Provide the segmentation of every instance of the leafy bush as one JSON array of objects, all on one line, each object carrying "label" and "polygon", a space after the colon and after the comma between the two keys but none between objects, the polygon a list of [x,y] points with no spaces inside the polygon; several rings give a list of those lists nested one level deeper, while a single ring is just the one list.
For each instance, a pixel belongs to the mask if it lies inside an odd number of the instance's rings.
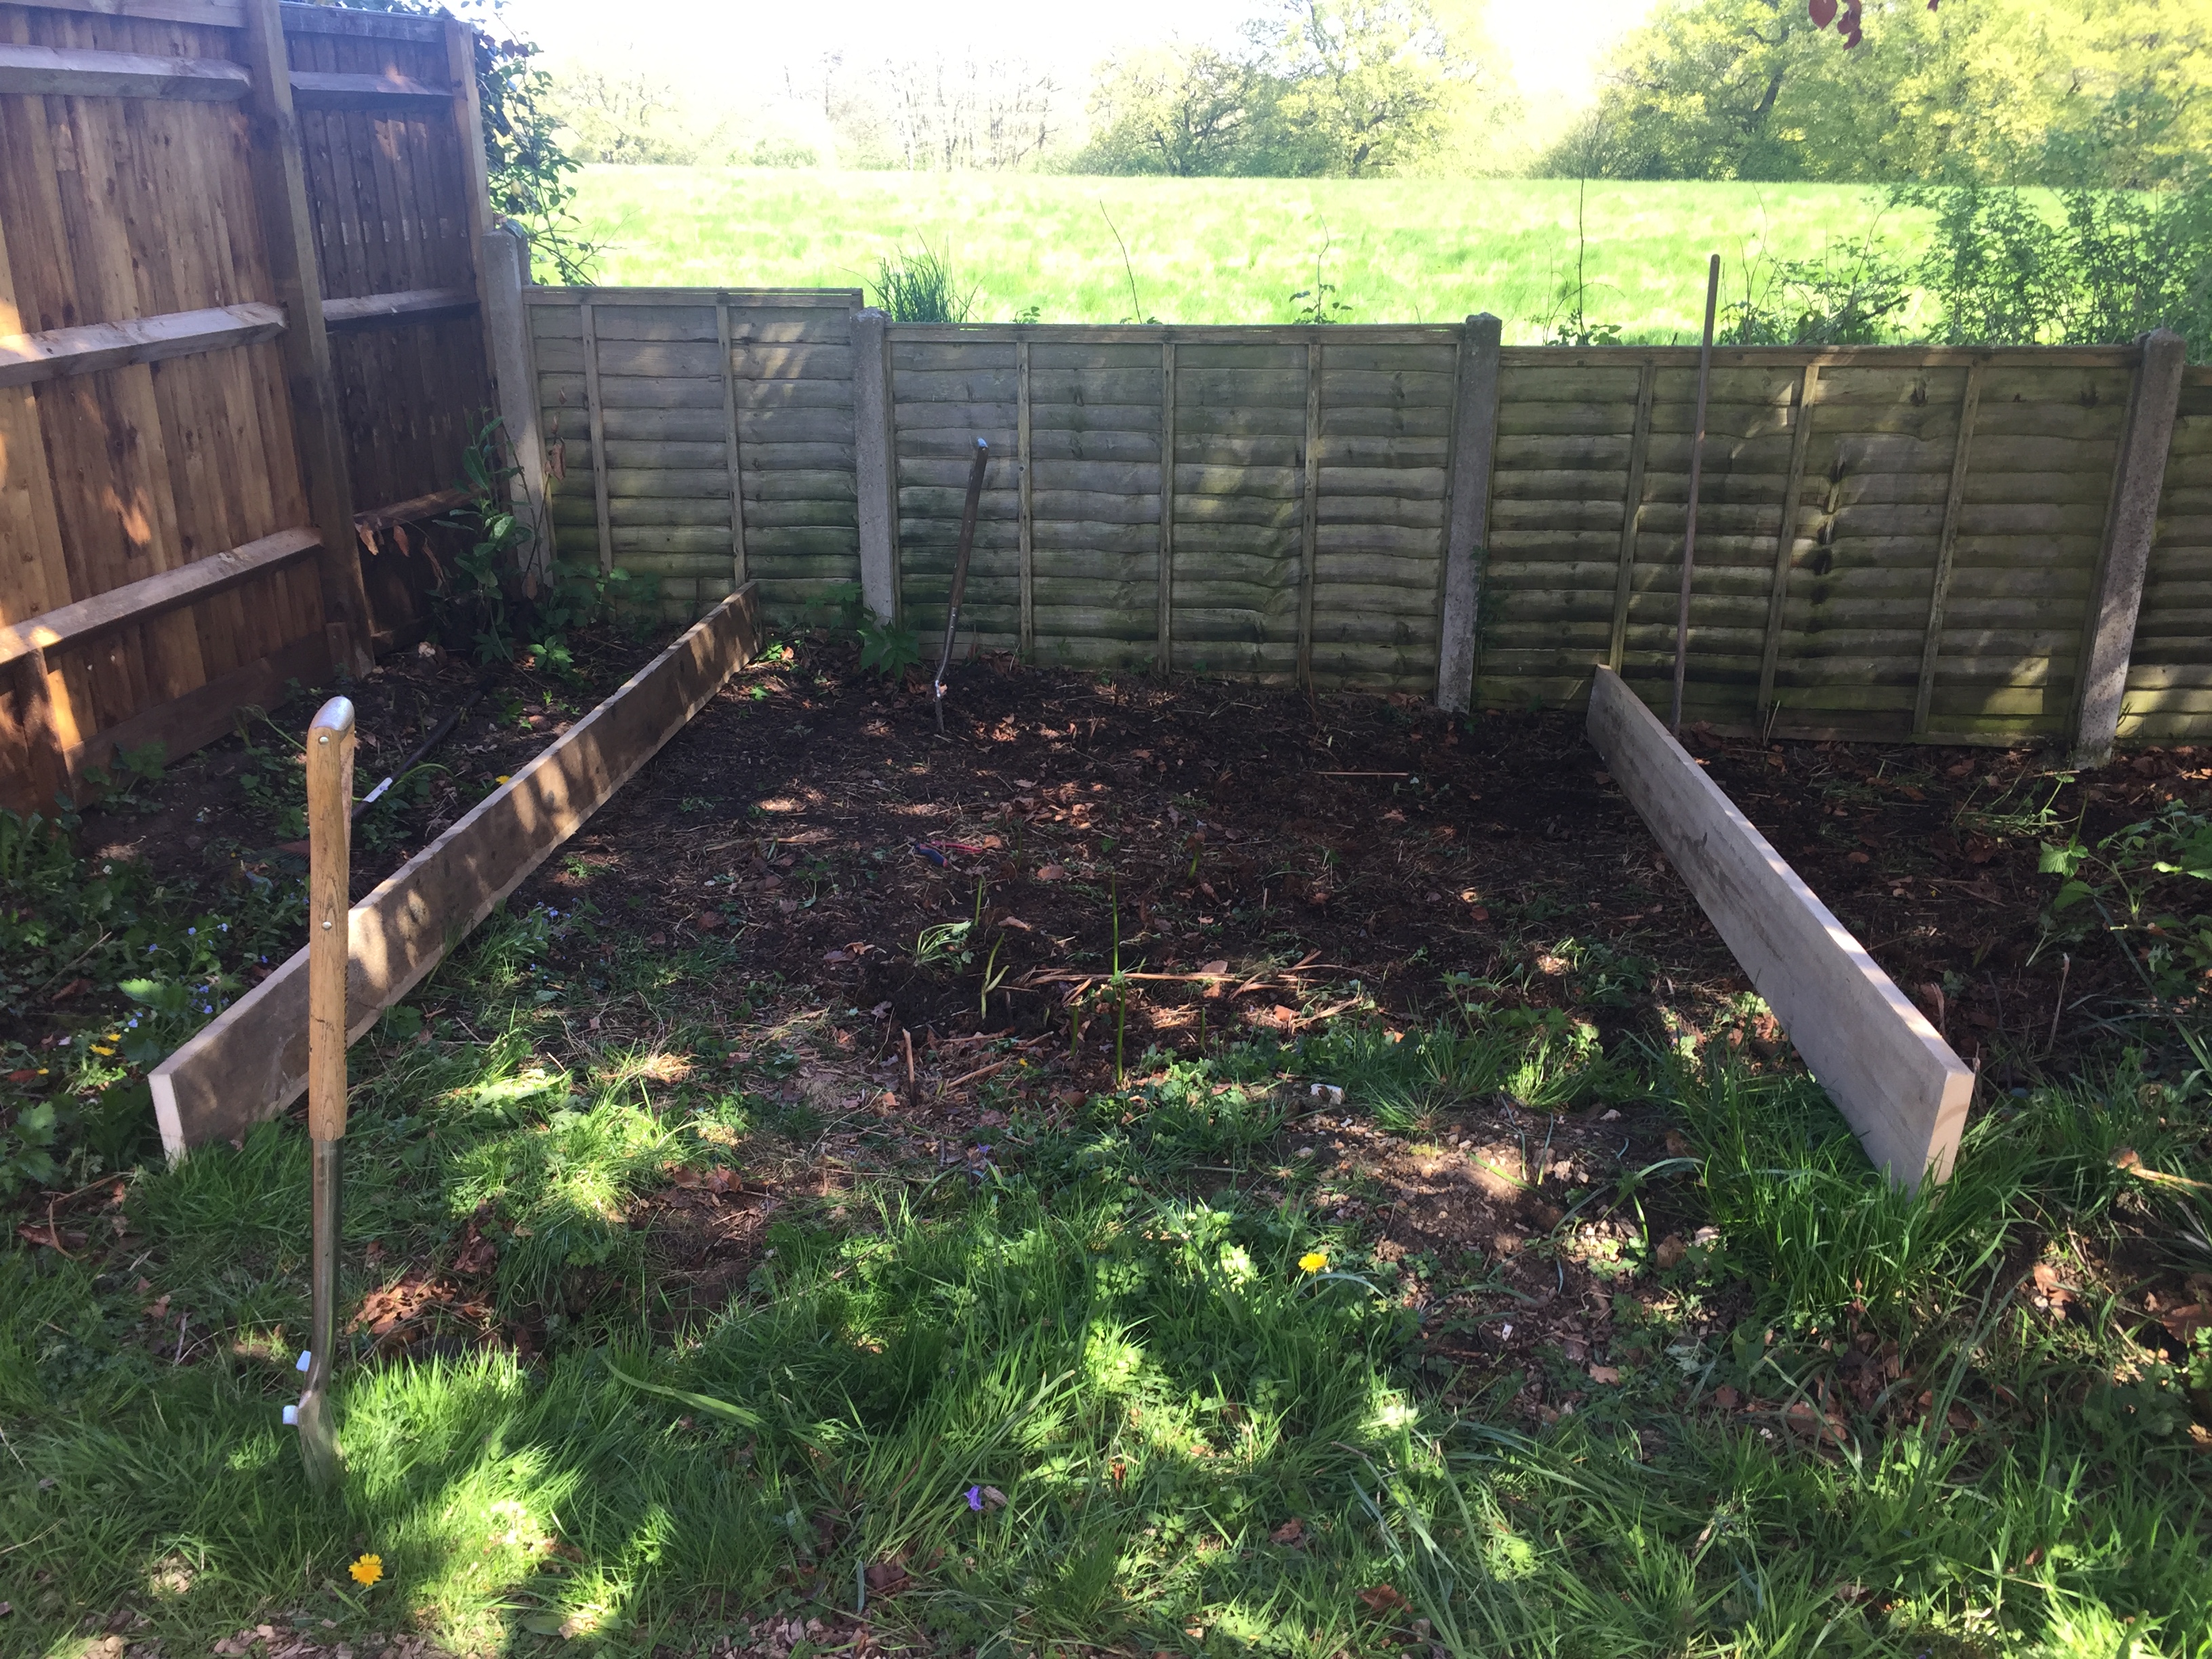
[{"label": "leafy bush", "polygon": [[1743,297],[1723,308],[1729,320],[1716,331],[1719,342],[1741,345],[1803,344],[1826,345],[1882,343],[1899,339],[1904,332],[1902,317],[1916,295],[1915,271],[1873,236],[1835,242],[1820,259],[1796,261],[1755,259],[1747,270]]},{"label": "leafy bush", "polygon": [[2063,879],[2049,905],[2045,927],[2053,935],[2076,945],[2097,930],[2108,931],[2158,996],[2171,1000],[2212,987],[2212,915],[2204,913],[2205,890],[2194,884],[2212,882],[2212,820],[2175,802],[2159,816],[2126,826],[2088,847],[2077,837],[2044,844],[2038,868]]},{"label": "leafy bush", "polygon": [[861,646],[860,666],[863,672],[872,671],[895,683],[921,659],[921,646],[917,632],[892,622],[878,622],[871,617],[863,618],[857,629]]},{"label": "leafy bush", "polygon": [[468,546],[453,557],[450,570],[432,598],[443,635],[471,635],[477,660],[483,663],[513,659],[520,645],[550,671],[566,674],[574,668],[568,635],[597,619],[607,607],[609,586],[627,581],[626,572],[554,563],[545,581],[524,574],[522,554],[533,535],[514,510],[508,486],[519,470],[503,462],[500,448],[501,420],[487,422],[463,453],[464,481],[471,500],[441,521],[473,538]]},{"label": "leafy bush", "polygon": [[1936,211],[1934,242],[1918,276],[1942,313],[1940,338],[1946,343],[2097,343],[2128,341],[2160,326],[2182,333],[2195,360],[2212,352],[2212,185],[2150,194],[2077,189],[2063,192],[2056,218],[2044,210],[2038,199],[2015,189],[1963,188],[1905,192],[1902,200]]}]

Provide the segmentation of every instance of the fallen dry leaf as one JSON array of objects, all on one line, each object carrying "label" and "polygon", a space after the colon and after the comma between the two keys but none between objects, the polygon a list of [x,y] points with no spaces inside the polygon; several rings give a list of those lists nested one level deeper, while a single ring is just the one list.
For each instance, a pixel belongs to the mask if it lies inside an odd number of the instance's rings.
[{"label": "fallen dry leaf", "polygon": [[1411,1606],[1407,1598],[1389,1583],[1385,1583],[1358,1592],[1358,1599],[1372,1613],[1380,1616],[1400,1611],[1411,1611]]},{"label": "fallen dry leaf", "polygon": [[1604,1364],[1591,1364],[1588,1369],[1588,1374],[1593,1382],[1606,1385],[1615,1385],[1620,1382],[1621,1375],[1618,1368]]},{"label": "fallen dry leaf", "polygon": [[1655,1249],[1654,1256],[1657,1266],[1662,1269],[1671,1269],[1686,1258],[1688,1246],[1678,1234],[1669,1234],[1661,1240]]},{"label": "fallen dry leaf", "polygon": [[1302,1540],[1303,1528],[1301,1521],[1296,1517],[1292,1517],[1270,1533],[1271,1541],[1279,1545],[1295,1545]]},{"label": "fallen dry leaf", "polygon": [[1068,872],[1064,867],[1056,864],[1048,864],[1039,867],[1036,872],[1036,878],[1041,881],[1050,882],[1062,881],[1068,878]]},{"label": "fallen dry leaf", "polygon": [[1730,1385],[1723,1385],[1714,1391],[1713,1398],[1716,1404],[1727,1410],[1734,1410],[1740,1405],[1741,1397],[1738,1390]]}]

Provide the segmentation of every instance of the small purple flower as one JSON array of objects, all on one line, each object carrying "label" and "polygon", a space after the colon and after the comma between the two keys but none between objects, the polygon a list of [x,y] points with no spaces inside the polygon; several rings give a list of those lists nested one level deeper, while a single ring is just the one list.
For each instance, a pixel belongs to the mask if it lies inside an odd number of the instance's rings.
[{"label": "small purple flower", "polygon": [[981,1513],[984,1507],[981,1486],[972,1485],[966,1493],[966,1501],[971,1511]]}]

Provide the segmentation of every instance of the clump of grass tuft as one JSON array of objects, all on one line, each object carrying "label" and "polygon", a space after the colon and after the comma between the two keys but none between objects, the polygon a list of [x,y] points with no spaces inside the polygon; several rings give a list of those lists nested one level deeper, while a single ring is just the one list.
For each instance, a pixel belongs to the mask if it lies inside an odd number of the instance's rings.
[{"label": "clump of grass tuft", "polygon": [[878,258],[876,281],[878,303],[892,321],[915,323],[963,323],[968,321],[979,291],[975,284],[963,285],[945,256],[925,243],[917,252],[902,249],[895,255]]}]

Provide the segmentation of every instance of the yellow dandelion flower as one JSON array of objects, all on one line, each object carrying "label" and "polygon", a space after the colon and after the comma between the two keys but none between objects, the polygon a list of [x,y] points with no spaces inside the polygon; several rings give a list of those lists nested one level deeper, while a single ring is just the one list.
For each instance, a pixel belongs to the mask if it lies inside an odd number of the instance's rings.
[{"label": "yellow dandelion flower", "polygon": [[495,781],[499,784],[504,785],[509,782],[511,775],[499,775]]},{"label": "yellow dandelion flower", "polygon": [[349,1566],[349,1576],[357,1583],[364,1587],[371,1587],[379,1583],[385,1574],[380,1555],[374,1553],[364,1553]]},{"label": "yellow dandelion flower", "polygon": [[1297,1264],[1302,1271],[1310,1274],[1320,1272],[1328,1267],[1328,1257],[1323,1252],[1313,1251],[1302,1255]]}]

